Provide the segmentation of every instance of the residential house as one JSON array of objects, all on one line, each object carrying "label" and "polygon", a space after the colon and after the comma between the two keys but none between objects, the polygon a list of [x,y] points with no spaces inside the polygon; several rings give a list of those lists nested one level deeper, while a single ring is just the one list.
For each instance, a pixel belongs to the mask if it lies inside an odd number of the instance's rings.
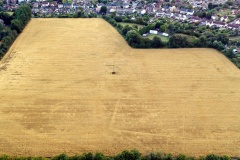
[{"label": "residential house", "polygon": [[154,8],[152,7],[147,7],[146,10],[147,13],[150,14],[154,14],[155,12]]},{"label": "residential house", "polygon": [[171,18],[174,14],[170,12],[166,12],[165,15],[166,17]]},{"label": "residential house", "polygon": [[214,25],[212,21],[206,21],[206,26],[212,27]]},{"label": "residential house", "polygon": [[51,7],[58,7],[58,5],[57,1],[52,1],[54,2],[50,2],[49,5]]},{"label": "residential house", "polygon": [[202,5],[203,1],[202,3],[202,0],[196,0],[195,3],[197,5]]},{"label": "residential house", "polygon": [[165,15],[165,12],[161,11],[157,11],[159,12],[156,12],[156,16],[159,17],[161,17]]},{"label": "residential house", "polygon": [[100,7],[104,6],[106,5],[102,3],[98,3],[97,6],[97,8],[102,8]]},{"label": "residential house", "polygon": [[211,19],[214,21],[218,20],[218,16],[217,15],[213,15],[212,14]]},{"label": "residential house", "polygon": [[140,2],[135,6],[140,9],[145,6]]},{"label": "residential house", "polygon": [[226,23],[219,21],[215,21],[214,20],[213,25],[219,28],[225,28],[226,27]]},{"label": "residential house", "polygon": [[163,6],[162,8],[162,12],[163,11],[165,12],[170,11],[170,7],[168,6]]},{"label": "residential house", "polygon": [[191,17],[194,13],[194,10],[190,9],[189,8],[186,12],[187,15],[191,15]]},{"label": "residential house", "polygon": [[237,18],[234,22],[234,24],[240,24],[240,17],[238,20]]},{"label": "residential house", "polygon": [[64,7],[62,3],[58,3],[58,8],[60,9]]},{"label": "residential house", "polygon": [[156,10],[154,5],[150,3],[151,4],[146,5],[146,12],[149,14],[153,14],[157,11]]},{"label": "residential house", "polygon": [[227,28],[233,30],[240,29],[240,25],[234,24],[228,24]]},{"label": "residential house", "polygon": [[72,8],[72,5],[69,3],[64,3],[63,6],[64,8],[68,8],[68,9]]},{"label": "residential house", "polygon": [[32,12],[34,13],[38,13],[39,12],[39,8],[32,8]]},{"label": "residential house", "polygon": [[91,3],[85,3],[87,4],[83,3],[80,3],[80,7],[85,8],[82,6],[86,6],[84,7],[92,9],[94,8],[94,5]]},{"label": "residential house", "polygon": [[180,8],[180,14],[186,14],[187,13],[187,9],[183,8]]},{"label": "residential house", "polygon": [[189,19],[190,17],[186,15],[182,15],[180,19],[180,20],[184,21]]},{"label": "residential house", "polygon": [[146,10],[144,9],[142,9],[140,13],[142,14],[142,15],[146,13]]},{"label": "residential house", "polygon": [[191,17],[190,21],[194,23],[197,23],[201,22],[202,19],[198,17],[194,16],[192,17]]},{"label": "residential house", "polygon": [[121,7],[121,4],[118,2],[113,2],[112,5],[112,7],[119,8]]},{"label": "residential house", "polygon": [[112,13],[116,12],[116,8],[112,8],[108,11],[111,13]]},{"label": "residential house", "polygon": [[104,3],[98,3],[96,8],[96,12],[100,12],[101,7],[106,5],[102,4]]},{"label": "residential house", "polygon": [[[77,5],[79,6],[77,7],[76,5],[77,8],[81,8],[86,9],[86,7],[85,3],[81,3]],[[73,7],[74,7],[74,6],[73,5]]]},{"label": "residential house", "polygon": [[176,20],[181,20],[182,17],[181,16],[183,15],[175,13],[172,17],[172,18]]},{"label": "residential house", "polygon": [[38,2],[34,2],[32,6],[34,7],[32,8],[38,8],[39,7],[39,3]]},{"label": "residential house", "polygon": [[225,22],[229,21],[228,20],[228,17],[226,16],[223,17],[222,18],[221,16],[220,21]]},{"label": "residential house", "polygon": [[201,19],[201,24],[199,25],[206,26],[207,24],[207,20],[205,19]]},{"label": "residential house", "polygon": [[240,10],[235,10],[234,9],[233,14],[236,15],[240,14]]},{"label": "residential house", "polygon": [[129,6],[130,8],[129,3],[123,3],[122,7],[123,5],[123,8],[129,8]]},{"label": "residential house", "polygon": [[177,12],[178,11],[177,7],[173,6],[171,7],[170,8],[170,12]]},{"label": "residential house", "polygon": [[49,6],[49,2],[47,2],[45,1],[41,3],[41,7],[48,7]]},{"label": "residential house", "polygon": [[80,8],[80,4],[74,4],[73,3],[72,8],[76,10],[79,8]]}]

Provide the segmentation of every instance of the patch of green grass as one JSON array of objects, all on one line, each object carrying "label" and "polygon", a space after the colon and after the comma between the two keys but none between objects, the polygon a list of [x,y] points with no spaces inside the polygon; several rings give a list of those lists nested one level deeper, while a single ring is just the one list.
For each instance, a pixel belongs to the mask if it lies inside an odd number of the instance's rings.
[{"label": "patch of green grass", "polygon": [[217,12],[217,15],[221,17],[226,16],[231,14],[231,10],[229,9],[225,9],[223,10],[219,11],[221,12]]},{"label": "patch of green grass", "polygon": [[121,24],[124,28],[124,26],[128,25],[132,27],[136,25],[138,26],[138,29],[143,28],[145,26],[143,25],[132,23],[120,22],[117,24]]},{"label": "patch of green grass", "polygon": [[160,37],[163,42],[168,42],[169,41],[169,37],[164,37],[166,36],[152,34],[148,34],[147,38],[151,39],[151,41],[154,37],[155,36],[159,37],[159,39]]},{"label": "patch of green grass", "polygon": [[176,33],[175,35],[188,36],[189,36],[189,35],[181,33]]},{"label": "patch of green grass", "polygon": [[5,12],[8,13],[10,16],[13,15],[14,12]]},{"label": "patch of green grass", "polygon": [[231,36],[233,37],[229,37],[229,40],[240,40],[240,36]]}]

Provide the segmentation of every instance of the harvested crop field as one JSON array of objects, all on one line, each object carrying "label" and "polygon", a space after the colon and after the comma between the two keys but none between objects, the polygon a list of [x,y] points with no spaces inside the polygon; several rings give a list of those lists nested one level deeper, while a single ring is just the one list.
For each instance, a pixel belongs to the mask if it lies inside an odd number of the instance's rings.
[{"label": "harvested crop field", "polygon": [[[131,49],[118,32],[102,19],[32,19],[29,24],[15,42],[0,64],[0,154],[43,156],[52,156],[63,152],[72,155],[90,151],[95,152],[100,151],[109,155],[117,153],[123,150],[136,148],[144,154],[153,151],[159,151],[170,152],[174,154],[182,153],[195,156],[211,153],[235,156],[240,156],[240,71],[231,62],[218,52],[212,49]],[[111,75],[112,69],[111,65],[115,65],[115,75]]]}]

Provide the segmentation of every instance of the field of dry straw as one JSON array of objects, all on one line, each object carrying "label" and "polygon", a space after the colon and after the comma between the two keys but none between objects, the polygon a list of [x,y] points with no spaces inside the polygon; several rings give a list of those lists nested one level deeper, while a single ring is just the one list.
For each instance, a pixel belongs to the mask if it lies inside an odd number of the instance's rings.
[{"label": "field of dry straw", "polygon": [[[0,154],[52,156],[61,153],[73,154],[91,151],[100,151],[106,154],[114,154],[123,150],[136,148],[143,153],[148,153],[152,151],[159,151],[170,152],[174,154],[182,153],[196,156],[209,153],[226,154],[233,156],[240,156],[240,71],[222,55],[213,49],[131,49],[121,36],[108,23],[101,19],[33,19],[18,38],[0,64]],[[113,67],[107,65],[115,65],[116,75],[110,74]]]}]

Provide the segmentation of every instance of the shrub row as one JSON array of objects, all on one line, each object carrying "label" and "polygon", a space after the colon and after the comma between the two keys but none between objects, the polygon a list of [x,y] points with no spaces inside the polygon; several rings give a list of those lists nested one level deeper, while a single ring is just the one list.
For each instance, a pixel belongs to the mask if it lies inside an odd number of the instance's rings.
[{"label": "shrub row", "polygon": [[[136,48],[162,48],[166,47],[171,48],[188,48],[203,47],[203,48],[207,47],[216,49],[223,53],[226,57],[230,59],[236,66],[240,68],[240,59],[239,55],[237,55],[233,54],[233,48],[231,48],[225,49],[225,43],[226,45],[229,41],[229,37],[225,34],[220,34],[214,35],[214,34],[210,32],[206,32],[206,33],[202,35],[196,33],[191,30],[193,30],[191,25],[187,26],[189,30],[176,30],[172,24],[168,25],[168,29],[172,34],[170,37],[168,42],[163,42],[160,38],[156,36],[151,40],[147,38],[142,37],[142,34],[147,33],[152,29],[156,29],[156,26],[161,29],[161,27],[165,25],[161,26],[160,22],[159,22],[155,24],[149,24],[140,29],[139,30],[137,25],[129,26],[130,25],[123,26],[119,23],[117,22],[121,22],[123,21],[121,17],[117,16],[103,16],[104,19],[114,27],[115,27],[128,43],[131,47]],[[166,30],[166,28],[162,28],[162,30]],[[183,34],[177,34],[179,33],[185,33]],[[187,33],[191,31],[191,35],[190,33]],[[239,42],[234,42],[237,43]]]},{"label": "shrub row", "polygon": [[13,16],[10,16],[9,14],[1,12],[0,15],[0,17],[2,17],[6,25],[5,27],[1,25],[0,26],[0,37],[1,41],[0,46],[0,60],[8,50],[17,37],[22,31],[29,21],[30,21],[31,17],[31,10],[29,6],[27,5],[22,5],[18,7],[18,9],[14,12]]},{"label": "shrub row", "polygon": [[159,37],[155,36],[152,40],[148,38],[145,38],[143,37],[139,34],[137,25],[136,25],[132,27],[128,25],[124,26],[124,27],[120,24],[117,23],[116,19],[118,20],[118,18],[114,17],[116,18],[114,18],[110,16],[103,16],[104,19],[114,27],[117,29],[117,30],[123,37],[128,43],[131,47],[136,48],[162,48],[168,45],[164,42]]},{"label": "shrub row", "polygon": [[232,160],[230,159],[240,160],[240,158],[237,157],[231,158],[230,157],[225,155],[221,156],[210,154],[206,156],[201,156],[197,158],[195,157],[189,157],[183,154],[180,154],[176,156],[174,156],[171,154],[167,154],[160,152],[153,152],[149,154],[145,155],[141,154],[139,151],[135,150],[126,150],[121,153],[113,156],[107,156],[101,153],[94,153],[96,154],[90,153],[85,153],[81,155],[69,156],[65,154],[61,154],[57,156],[49,158],[41,157],[13,157],[5,155],[1,156],[0,155],[0,160]]}]

